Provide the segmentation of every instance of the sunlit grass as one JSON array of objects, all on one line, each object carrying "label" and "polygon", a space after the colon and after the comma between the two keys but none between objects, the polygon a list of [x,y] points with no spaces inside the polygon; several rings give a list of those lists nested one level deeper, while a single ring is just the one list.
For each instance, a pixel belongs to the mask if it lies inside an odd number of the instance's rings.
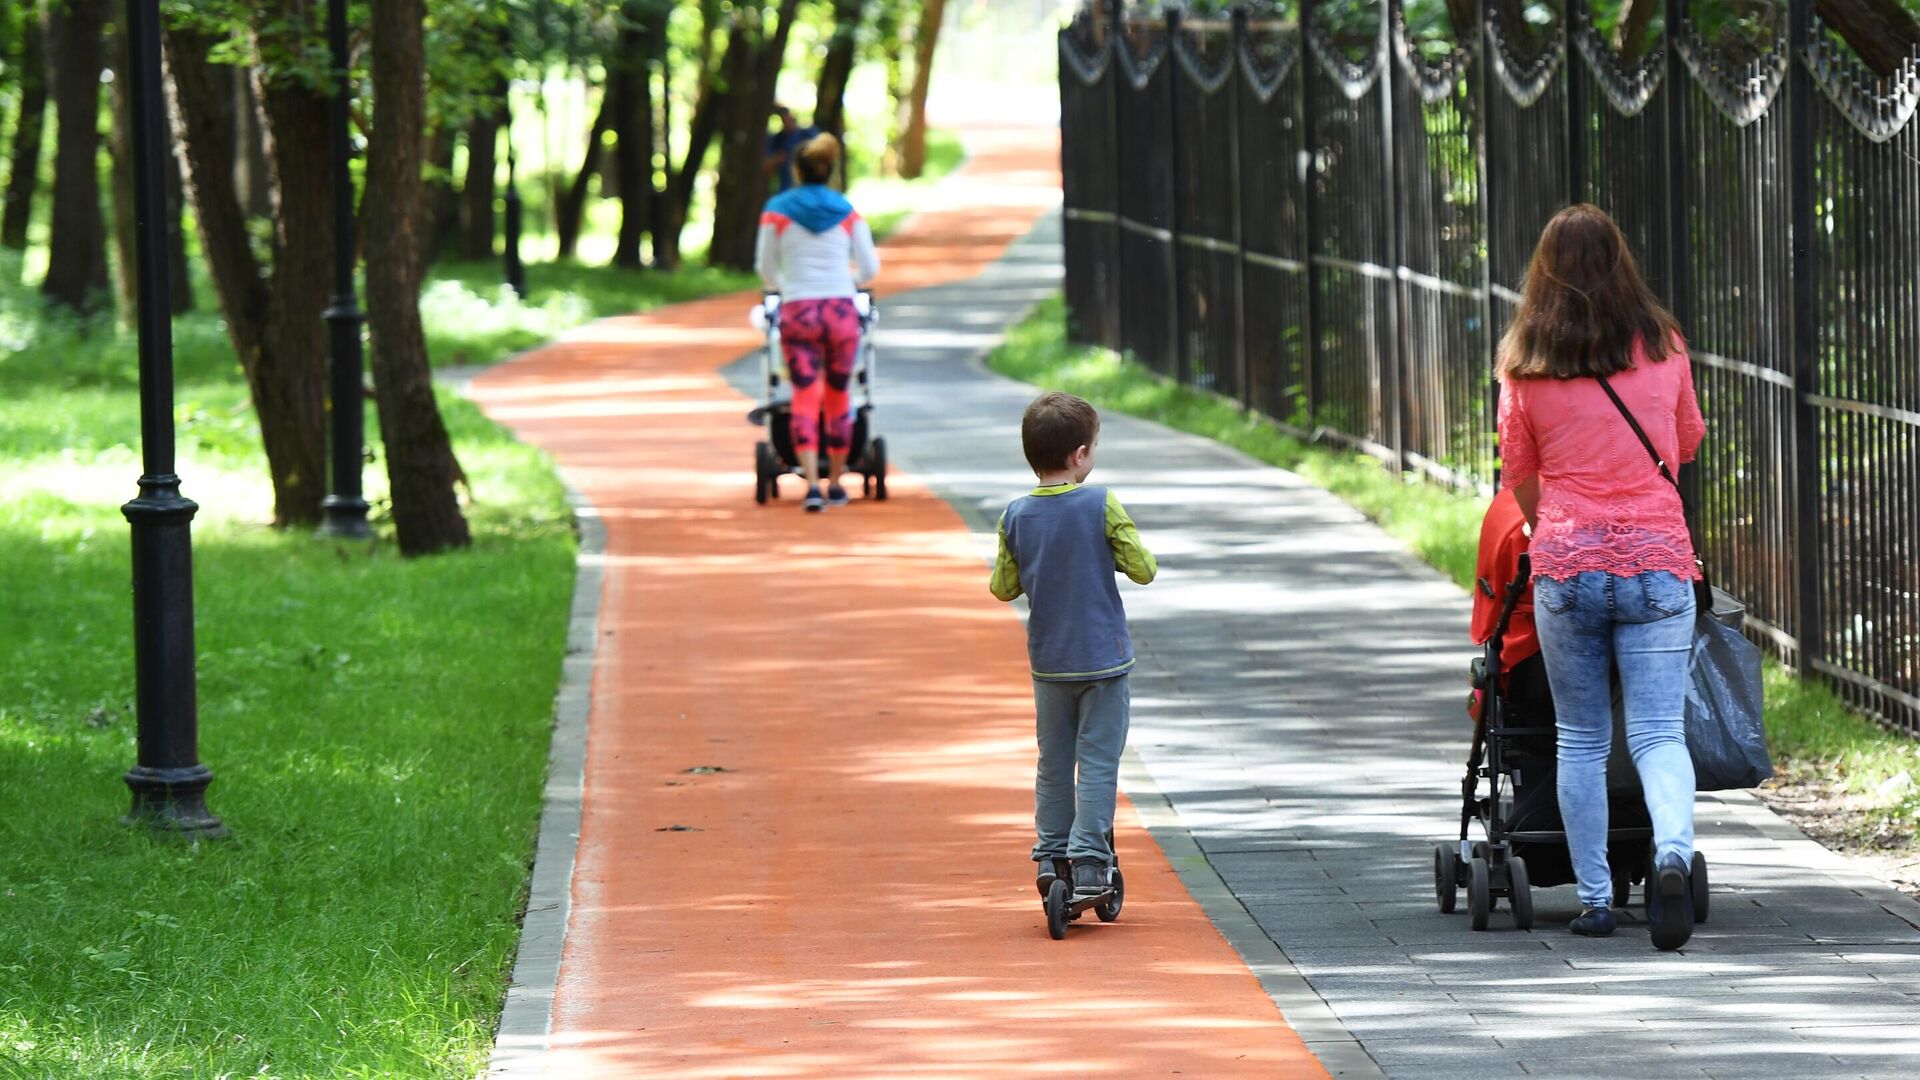
[{"label": "sunlit grass", "polygon": [[[1484,499],[1441,489],[1412,475],[1394,476],[1377,458],[1306,444],[1228,399],[1179,385],[1106,349],[1071,345],[1065,338],[1065,307],[1058,297],[1041,304],[987,359],[992,370],[1044,387],[1075,393],[1104,408],[1138,416],[1230,445],[1260,460],[1292,471],[1346,500],[1464,588],[1472,584],[1479,525],[1487,505]],[[1835,778],[1851,794],[1858,809],[1903,820],[1920,819],[1920,787],[1900,785],[1901,772],[1920,779],[1920,745],[1853,712],[1825,684],[1801,679],[1769,660],[1767,667],[1767,724],[1771,748],[1779,765]]]},{"label": "sunlit grass", "polygon": [[[471,551],[410,561],[394,553],[381,463],[365,473],[379,542],[352,546],[269,528],[271,491],[247,394],[218,317],[201,311],[176,320],[176,415],[184,490],[203,507],[194,524],[200,747],[216,778],[208,800],[234,831],[231,839],[194,848],[156,840],[118,824],[129,798],[120,776],[135,761],[128,527],[120,512],[140,473],[135,341],[109,324],[79,325],[45,312],[13,256],[0,260],[0,593],[0,813],[9,824],[0,870],[0,1075],[41,1077],[264,1076],[473,1076],[485,1063],[515,941],[539,806],[552,704],[564,642],[575,545],[562,486],[545,456],[515,442],[462,399],[443,393],[440,403],[473,490]],[[627,289],[586,273],[551,288],[575,299],[536,308],[544,322],[514,342],[469,332],[501,304],[425,312],[437,349],[459,341],[465,362],[484,362],[602,309]],[[692,278],[656,290],[653,303],[723,285]]]}]

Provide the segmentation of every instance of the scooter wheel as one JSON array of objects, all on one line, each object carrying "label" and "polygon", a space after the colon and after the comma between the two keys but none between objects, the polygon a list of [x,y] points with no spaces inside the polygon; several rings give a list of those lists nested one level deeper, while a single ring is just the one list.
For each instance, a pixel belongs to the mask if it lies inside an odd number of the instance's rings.
[{"label": "scooter wheel", "polygon": [[1065,883],[1056,880],[1050,888],[1044,903],[1048,933],[1053,940],[1063,940],[1066,934],[1069,903],[1069,890]]},{"label": "scooter wheel", "polygon": [[1111,923],[1119,917],[1124,903],[1124,878],[1120,870],[1116,868],[1111,873],[1111,894],[1109,900],[1095,908],[1096,915],[1102,923]]}]

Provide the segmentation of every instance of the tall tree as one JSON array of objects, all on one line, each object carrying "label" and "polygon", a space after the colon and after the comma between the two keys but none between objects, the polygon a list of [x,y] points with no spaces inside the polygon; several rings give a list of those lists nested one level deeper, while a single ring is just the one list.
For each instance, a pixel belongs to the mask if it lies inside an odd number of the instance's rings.
[{"label": "tall tree", "polygon": [[132,141],[128,39],[122,27],[116,25],[107,40],[114,77],[108,86],[112,117],[110,147],[111,163],[110,179],[116,257],[114,274],[120,318],[131,327],[137,314],[137,233],[134,208],[134,167]]},{"label": "tall tree", "polygon": [[821,130],[843,138],[845,129],[844,112],[844,97],[857,56],[859,33],[866,7],[866,0],[833,0],[833,29],[821,64],[812,123]]},{"label": "tall tree", "polygon": [[[504,116],[504,107],[494,106],[479,110],[469,122],[467,136],[467,167],[461,196],[463,236],[461,251],[463,257],[472,260],[491,259],[494,253],[498,157],[497,146]],[[498,80],[497,87],[499,94],[498,101],[504,101],[506,90],[505,80]]]},{"label": "tall tree", "polygon": [[900,126],[899,175],[909,179],[918,178],[924,172],[926,157],[926,103],[929,91],[934,55],[942,25],[946,0],[924,0],[920,19],[914,40],[915,60],[912,84]]},{"label": "tall tree", "polygon": [[714,221],[709,260],[713,265],[743,270],[751,269],[759,215],[768,193],[762,162],[778,73],[800,0],[780,0],[777,13],[769,14],[763,4],[754,3],[737,6],[722,71],[726,84],[729,113],[722,127],[724,134],[716,179]]},{"label": "tall tree", "polygon": [[454,481],[460,471],[435,396],[418,302],[424,266],[422,254],[424,125],[425,52],[422,33],[425,16],[424,0],[381,0],[372,5],[371,74],[374,101],[365,197],[368,307],[376,394],[399,548],[406,555],[421,555],[470,544],[470,533],[455,496]]},{"label": "tall tree", "polygon": [[606,134],[612,129],[615,106],[615,95],[607,93],[596,111],[579,172],[557,200],[555,219],[559,258],[574,257],[592,177],[600,168]]},{"label": "tall tree", "polygon": [[51,301],[76,313],[89,313],[98,307],[109,287],[98,173],[100,78],[104,65],[104,31],[108,20],[109,0],[65,0],[54,5],[50,18],[50,65],[58,130],[55,158],[55,180],[49,266],[41,291]]},{"label": "tall tree", "polygon": [[617,46],[610,60],[609,92],[614,106],[613,128],[616,135],[616,175],[623,212],[614,255],[615,266],[638,267],[641,263],[640,250],[642,235],[651,228],[657,201],[652,157],[654,145],[652,88],[652,62],[665,31],[668,9],[655,0],[626,0],[620,11],[621,26]]},{"label": "tall tree", "polygon": [[297,63],[317,36],[316,9],[301,0],[265,0],[250,13],[258,29],[250,34],[254,52],[266,59],[253,77],[264,114],[274,213],[269,267],[257,257],[236,178],[235,157],[243,148],[231,125],[231,73],[209,60],[209,53],[247,28],[219,22],[176,23],[166,31],[167,52],[202,244],[231,340],[249,384],[274,487],[274,522],[281,526],[318,524],[325,487],[325,340],[320,316],[329,296],[333,230],[327,162],[325,71]]},{"label": "tall tree", "polygon": [[25,249],[33,200],[38,186],[47,96],[44,20],[38,0],[28,0],[20,15],[22,24],[19,49],[19,107],[16,115],[7,186],[0,198],[0,247],[18,251]]},{"label": "tall tree", "polygon": [[[679,244],[696,185],[722,121],[729,108],[727,91],[715,85],[720,79],[714,42],[721,30],[722,14],[718,0],[699,0],[699,26],[690,54],[691,76],[695,90],[693,109],[687,128],[686,146],[679,166],[674,169],[670,153],[662,158],[667,171],[665,189],[657,206],[656,224],[653,230],[655,264],[668,269],[680,265]],[[663,66],[663,83],[670,83],[674,57],[669,56]]]}]

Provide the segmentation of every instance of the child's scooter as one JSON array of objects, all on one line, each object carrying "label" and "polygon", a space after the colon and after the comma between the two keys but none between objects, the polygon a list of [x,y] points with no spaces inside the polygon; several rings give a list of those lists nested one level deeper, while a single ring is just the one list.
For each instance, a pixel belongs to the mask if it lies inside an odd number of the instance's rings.
[{"label": "child's scooter", "polygon": [[[1111,923],[1119,917],[1126,893],[1116,851],[1108,872],[1107,888],[1097,895],[1074,897],[1070,873],[1056,878],[1046,892],[1043,902],[1050,937],[1055,940],[1065,939],[1068,922],[1077,921],[1087,910],[1092,910],[1102,923]],[[1113,838],[1111,832],[1107,835],[1109,850],[1113,851]]]}]

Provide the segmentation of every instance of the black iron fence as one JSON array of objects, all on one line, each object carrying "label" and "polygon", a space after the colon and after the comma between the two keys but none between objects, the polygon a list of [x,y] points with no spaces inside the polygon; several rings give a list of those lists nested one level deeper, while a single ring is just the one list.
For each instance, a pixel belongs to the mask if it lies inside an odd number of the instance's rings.
[{"label": "black iron fence", "polygon": [[1089,8],[1060,36],[1067,301],[1075,337],[1126,351],[1165,374],[1237,399],[1299,433],[1333,438],[1442,483],[1489,491],[1497,468],[1492,354],[1544,221],[1569,201],[1592,201],[1613,213],[1688,335],[1710,436],[1685,480],[1711,572],[1749,605],[1749,632],[1803,670],[1826,674],[1855,705],[1920,734],[1920,220],[1920,57],[1888,76],[1874,75],[1802,0],[1792,0],[1775,35],[1732,58],[1691,23],[1684,0],[1667,0],[1663,33],[1629,62],[1590,24],[1582,0],[1569,0],[1554,26],[1513,25],[1477,4],[1476,30],[1458,41],[1410,31],[1402,0],[1379,0],[1357,31],[1352,3],[1207,20]]}]

